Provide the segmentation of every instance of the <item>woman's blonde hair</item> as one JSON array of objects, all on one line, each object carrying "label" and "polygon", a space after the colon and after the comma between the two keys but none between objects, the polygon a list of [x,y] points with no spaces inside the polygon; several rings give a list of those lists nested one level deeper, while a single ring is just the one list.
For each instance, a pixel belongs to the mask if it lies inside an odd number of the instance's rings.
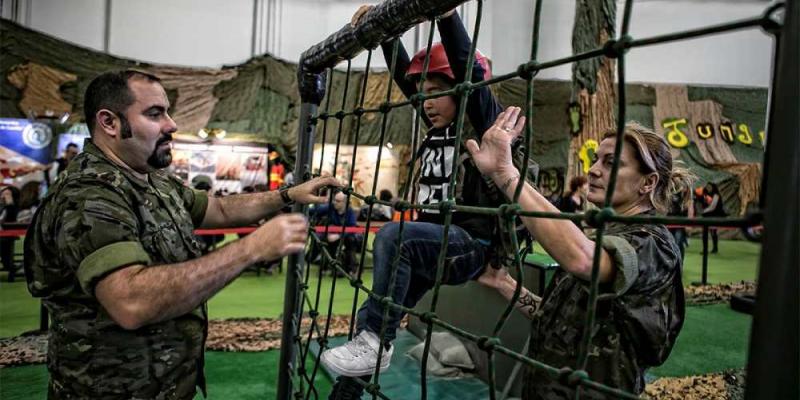
[{"label": "woman's blonde hair", "polygon": [[[658,176],[658,182],[654,190],[649,193],[650,202],[657,212],[665,215],[670,210],[673,195],[678,194],[685,201],[687,196],[691,196],[691,192],[696,176],[679,161],[673,161],[669,146],[665,139],[659,136],[648,128],[635,121],[626,123],[624,131],[624,140],[633,147],[640,166],[640,172],[647,174],[655,172]],[[608,131],[602,139],[616,137],[617,131]]]}]

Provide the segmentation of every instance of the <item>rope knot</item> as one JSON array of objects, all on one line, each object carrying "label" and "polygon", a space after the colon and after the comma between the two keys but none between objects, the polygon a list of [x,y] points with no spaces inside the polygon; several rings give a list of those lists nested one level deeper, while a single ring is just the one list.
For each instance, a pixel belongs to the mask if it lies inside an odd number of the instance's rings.
[{"label": "rope knot", "polygon": [[343,120],[345,117],[345,112],[343,111],[339,111],[335,114],[335,118],[339,120]]},{"label": "rope knot", "polygon": [[604,55],[608,58],[618,58],[626,53],[633,39],[628,35],[624,35],[619,39],[612,39],[607,41],[603,46],[603,51]]},{"label": "rope knot", "polygon": [[409,97],[409,99],[411,103],[415,108],[424,102],[424,94],[422,93],[418,93]]},{"label": "rope knot", "polygon": [[393,207],[396,211],[401,212],[401,213],[410,209],[410,203],[404,200],[398,200],[393,203]]},{"label": "rope knot", "polygon": [[507,220],[511,220],[515,218],[521,210],[520,205],[516,203],[507,204],[502,204],[498,209],[498,214]]},{"label": "rope knot", "polygon": [[491,337],[483,336],[477,340],[477,345],[479,349],[487,351],[492,351],[495,347],[500,345],[501,343],[500,339],[495,337]]},{"label": "rope knot", "polygon": [[451,211],[455,209],[455,202],[451,200],[444,200],[439,203],[439,207],[438,207],[441,212],[448,213],[453,212]]},{"label": "rope knot", "polygon": [[320,113],[316,118],[323,121],[327,120],[330,117],[328,113]]},{"label": "rope knot", "polygon": [[567,377],[567,385],[574,387],[578,386],[581,382],[589,379],[588,373],[583,370],[575,370],[570,373]]},{"label": "rope knot", "polygon": [[380,112],[384,114],[388,114],[391,110],[391,103],[387,102],[383,102],[379,107]]},{"label": "rope knot", "polygon": [[425,323],[428,324],[432,323],[433,319],[437,318],[437,315],[433,312],[423,312],[419,317],[420,320]]},{"label": "rope knot", "polygon": [[393,303],[393,298],[389,296],[385,296],[380,299],[380,304],[386,306],[387,306],[392,303]]},{"label": "rope knot", "polygon": [[535,61],[531,61],[526,63],[520,64],[517,69],[517,73],[519,77],[527,81],[531,80],[531,79],[537,75],[540,69],[539,63]]},{"label": "rope knot", "polygon": [[371,195],[364,198],[364,203],[368,205],[372,205],[373,204],[377,201],[377,197],[373,195]]},{"label": "rope knot", "polygon": [[350,186],[346,187],[339,190],[344,194],[350,196],[353,192],[354,194],[354,188]]},{"label": "rope knot", "polygon": [[365,113],[365,109],[362,107],[357,107],[353,112],[354,115],[358,117],[360,117],[364,115]]},{"label": "rope knot", "polygon": [[573,371],[571,368],[567,367],[563,367],[561,368],[560,368],[558,373],[557,380],[560,384],[565,385],[569,385],[569,378]]},{"label": "rope knot", "polygon": [[369,394],[378,395],[378,394],[380,390],[380,385],[372,383],[371,383],[367,385],[366,384],[365,391],[369,393]]},{"label": "rope knot", "polygon": [[308,313],[310,318],[313,319],[314,319],[319,315],[318,311],[314,310],[310,310]]},{"label": "rope knot", "polygon": [[457,84],[454,88],[454,90],[455,94],[460,95],[468,94],[472,89],[472,83],[467,82],[463,82],[459,84]]},{"label": "rope knot", "polygon": [[605,223],[609,221],[615,214],[612,208],[607,207],[602,209],[596,209],[590,210],[586,212],[586,221],[589,226],[596,228]]},{"label": "rope knot", "polygon": [[358,288],[363,285],[363,281],[360,279],[355,279],[350,281],[350,285],[355,288]]}]

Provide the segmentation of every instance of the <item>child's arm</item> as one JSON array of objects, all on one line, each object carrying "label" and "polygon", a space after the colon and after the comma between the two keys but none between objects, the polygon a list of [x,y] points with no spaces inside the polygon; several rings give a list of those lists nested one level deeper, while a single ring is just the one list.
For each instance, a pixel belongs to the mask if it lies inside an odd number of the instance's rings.
[{"label": "child's arm", "polygon": [[[417,93],[416,85],[404,78],[410,65],[410,59],[401,41],[399,42],[395,69],[392,77],[401,90],[407,98]],[[398,37],[381,43],[381,48],[387,68],[390,68],[392,63],[392,56],[395,42],[399,40]],[[374,5],[365,4],[359,7],[351,18],[350,25],[355,28],[360,24],[361,19]]]},{"label": "child's arm", "polygon": [[[450,15],[439,19],[438,27],[443,45],[445,49],[450,66],[458,83],[463,82],[466,74],[466,63],[469,56],[471,41],[458,14],[454,12]],[[467,102],[466,113],[477,134],[481,136],[494,122],[502,108],[488,87],[482,87],[471,92]],[[483,81],[484,69],[476,60],[473,66],[471,82],[477,82]]]},{"label": "child's arm", "polygon": [[[418,82],[406,79],[406,73],[410,65],[410,59],[402,43],[400,41],[393,78],[395,82],[408,99],[413,95],[418,93]],[[396,38],[382,43],[381,48],[388,68],[391,65],[394,42],[400,40]],[[423,111],[421,118],[426,126],[430,127],[433,125]]]},{"label": "child's arm", "polygon": [[[410,59],[401,41],[399,45],[394,73],[392,77],[405,96],[408,98],[418,92],[417,88],[415,84],[405,78],[406,72],[410,65]],[[391,40],[381,43],[381,49],[382,49],[387,68],[391,67],[393,49],[395,41],[400,41],[396,38]]]}]

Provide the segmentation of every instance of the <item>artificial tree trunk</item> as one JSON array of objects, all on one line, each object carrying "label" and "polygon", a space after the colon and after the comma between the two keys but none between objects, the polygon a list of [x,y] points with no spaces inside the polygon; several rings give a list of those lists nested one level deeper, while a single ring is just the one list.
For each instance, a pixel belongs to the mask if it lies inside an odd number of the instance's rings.
[{"label": "artificial tree trunk", "polygon": [[[586,173],[583,163],[578,155],[581,148],[589,139],[599,142],[605,132],[615,129],[616,125],[615,113],[614,60],[603,57],[598,57],[588,60],[580,61],[573,64],[573,85],[574,101],[579,107],[580,129],[570,128],[572,135],[565,184],[572,177]],[[577,0],[572,45],[574,54],[585,52],[601,46],[615,35],[616,13],[616,2],[612,0]]]}]

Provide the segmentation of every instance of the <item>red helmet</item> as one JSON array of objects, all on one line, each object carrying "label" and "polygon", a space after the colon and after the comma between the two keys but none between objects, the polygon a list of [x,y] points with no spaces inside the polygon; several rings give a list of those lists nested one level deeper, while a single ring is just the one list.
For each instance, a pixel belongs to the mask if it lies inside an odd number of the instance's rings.
[{"label": "red helmet", "polygon": [[[450,67],[444,47],[440,42],[433,43],[429,64],[428,73],[438,73],[443,74],[455,81],[456,79]],[[423,49],[415,54],[406,73],[406,78],[416,78],[416,75],[421,75],[427,51],[427,49]],[[491,78],[491,73],[489,65],[488,58],[476,50],[476,58],[479,64],[483,67],[484,71],[483,79],[487,80]]]}]

